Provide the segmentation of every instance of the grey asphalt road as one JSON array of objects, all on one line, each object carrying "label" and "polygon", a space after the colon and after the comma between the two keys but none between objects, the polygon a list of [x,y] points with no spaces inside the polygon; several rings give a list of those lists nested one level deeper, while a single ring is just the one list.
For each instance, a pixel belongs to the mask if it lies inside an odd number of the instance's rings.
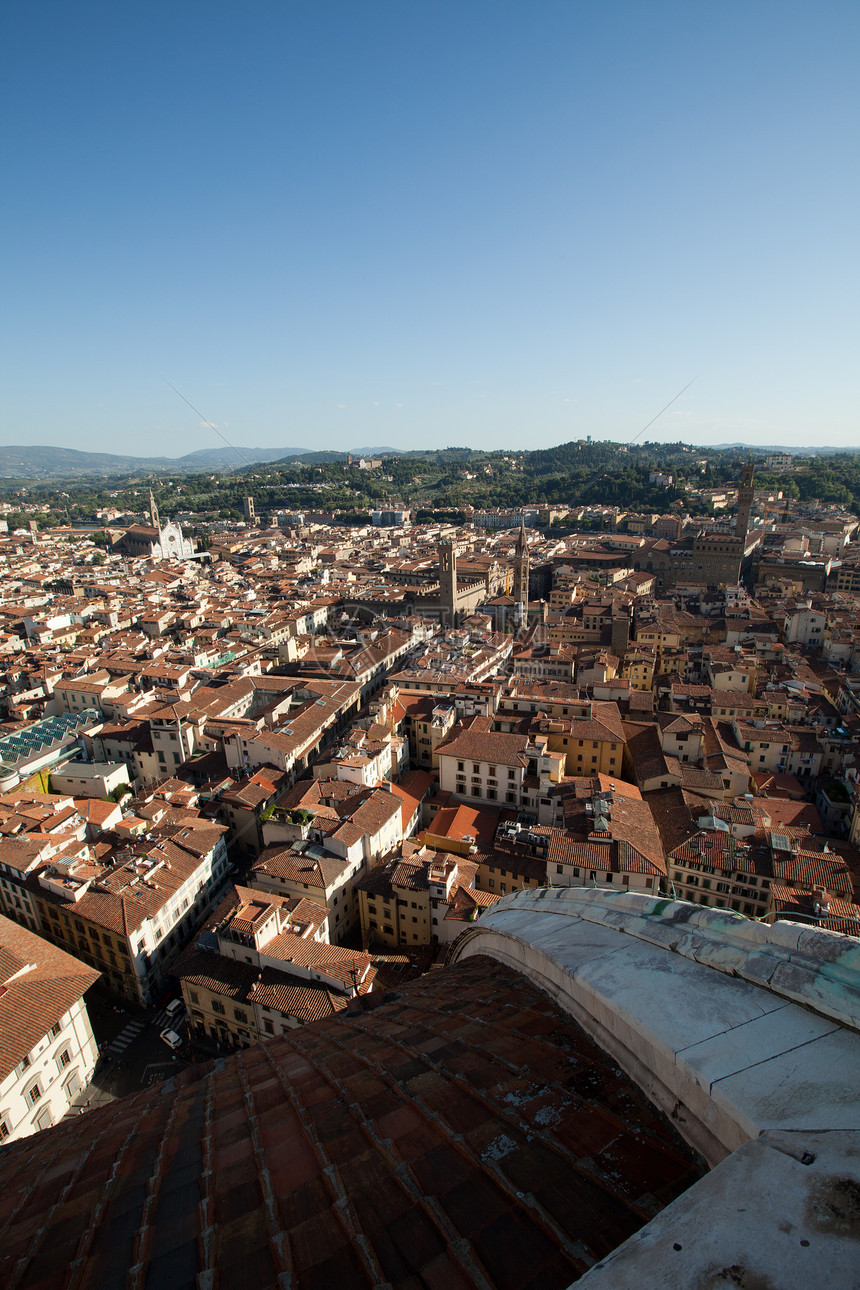
[{"label": "grey asphalt road", "polygon": [[[148,1010],[116,999],[103,992],[93,991],[87,997],[87,1007],[101,1056],[95,1075],[89,1086],[80,1092],[68,1114],[78,1114],[83,1110],[96,1107],[162,1082],[187,1067],[192,1056],[188,1040],[185,1020],[168,1019],[163,1006]],[[159,1036],[167,1028],[177,1031],[184,1044],[178,1052],[173,1052]]]}]

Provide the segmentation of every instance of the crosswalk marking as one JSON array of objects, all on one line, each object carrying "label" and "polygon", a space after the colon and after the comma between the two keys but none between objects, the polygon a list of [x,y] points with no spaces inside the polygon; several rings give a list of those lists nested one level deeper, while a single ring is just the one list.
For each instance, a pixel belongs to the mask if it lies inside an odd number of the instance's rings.
[{"label": "crosswalk marking", "polygon": [[106,1044],[102,1051],[103,1056],[114,1058],[120,1055],[139,1035],[147,1026],[151,1026],[158,1032],[168,1028],[176,1030],[181,1026],[184,1019],[184,1015],[178,1018],[169,1015],[166,1008],[161,1008],[152,1019],[145,1020],[135,1019],[128,1022],[123,1029],[110,1043]]},{"label": "crosswalk marking", "polygon": [[139,1020],[135,1020],[128,1023],[116,1038],[106,1047],[105,1052],[111,1055],[117,1055],[123,1051],[138,1035],[145,1027],[145,1023]]}]

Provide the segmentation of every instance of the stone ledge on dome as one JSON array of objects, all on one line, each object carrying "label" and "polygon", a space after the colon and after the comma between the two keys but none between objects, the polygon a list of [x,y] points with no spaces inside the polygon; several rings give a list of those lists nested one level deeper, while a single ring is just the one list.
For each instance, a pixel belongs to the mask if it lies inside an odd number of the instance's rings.
[{"label": "stone ledge on dome", "polygon": [[[860,1030],[860,940],[840,933],[782,920],[770,925],[748,919],[740,913],[608,888],[558,887],[518,892],[504,897],[493,906],[493,921],[508,909],[550,912],[612,928],[766,989],[855,1030]],[[449,953],[449,961],[454,961],[462,951]]]},{"label": "stone ledge on dome", "polygon": [[588,1290],[628,1290],[650,1284],[686,1290],[741,1285],[771,1290],[827,1284],[830,1290],[856,1288],[860,1226],[860,1039],[857,1033],[860,992],[860,940],[792,923],[768,927],[730,912],[611,890],[564,888],[517,893],[500,901],[450,947],[449,964],[476,955],[492,957],[527,976],[550,995],[626,1072],[712,1166],[711,1172],[581,1279]]},{"label": "stone ledge on dome", "polygon": [[834,1290],[850,1290],[857,1285],[857,1243],[860,1225],[860,1135],[767,1133],[741,1147],[575,1283],[584,1290],[636,1290],[659,1286],[663,1290],[727,1290],[741,1286],[757,1290],[803,1290],[819,1286]]}]

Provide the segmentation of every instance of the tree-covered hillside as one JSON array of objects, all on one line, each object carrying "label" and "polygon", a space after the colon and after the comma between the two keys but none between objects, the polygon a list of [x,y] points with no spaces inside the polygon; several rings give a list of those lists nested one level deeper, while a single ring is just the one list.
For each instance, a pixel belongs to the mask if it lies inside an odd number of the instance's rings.
[{"label": "tree-covered hillside", "polygon": [[[547,504],[561,508],[606,504],[636,511],[707,513],[710,509],[708,491],[736,485],[748,456],[757,462],[757,484],[805,501],[814,498],[847,506],[860,515],[860,454],[840,453],[829,456],[794,457],[791,469],[777,476],[764,470],[764,453],[701,448],[683,444],[589,442],[575,441],[554,448],[523,452],[486,452],[460,448],[384,455],[381,468],[362,469],[343,454],[323,452],[285,461],[259,462],[237,470],[171,474],[139,471],[108,479],[94,475],[58,481],[5,481],[0,497],[17,508],[9,520],[35,513],[41,524],[94,521],[99,511],[109,507],[121,513],[141,513],[147,508],[150,487],[163,514],[229,519],[241,517],[243,497],[253,495],[258,515],[273,510],[309,510],[360,515],[370,508],[402,503],[418,511],[460,513],[467,507],[484,508]],[[654,471],[673,478],[668,488],[649,478]]]}]

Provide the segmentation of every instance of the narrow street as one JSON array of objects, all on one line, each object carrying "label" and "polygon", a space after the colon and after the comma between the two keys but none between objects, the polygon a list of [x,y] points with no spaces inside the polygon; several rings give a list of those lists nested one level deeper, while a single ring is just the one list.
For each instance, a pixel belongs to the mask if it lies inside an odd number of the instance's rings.
[{"label": "narrow street", "polygon": [[[163,1005],[148,1011],[96,988],[87,996],[87,1006],[101,1056],[92,1082],[81,1091],[69,1109],[68,1116],[102,1105],[168,1079],[188,1066],[192,1057],[187,1038],[187,1026],[184,1016],[170,1020]],[[172,1052],[160,1037],[165,1029],[174,1030],[184,1042],[179,1052]]]}]

